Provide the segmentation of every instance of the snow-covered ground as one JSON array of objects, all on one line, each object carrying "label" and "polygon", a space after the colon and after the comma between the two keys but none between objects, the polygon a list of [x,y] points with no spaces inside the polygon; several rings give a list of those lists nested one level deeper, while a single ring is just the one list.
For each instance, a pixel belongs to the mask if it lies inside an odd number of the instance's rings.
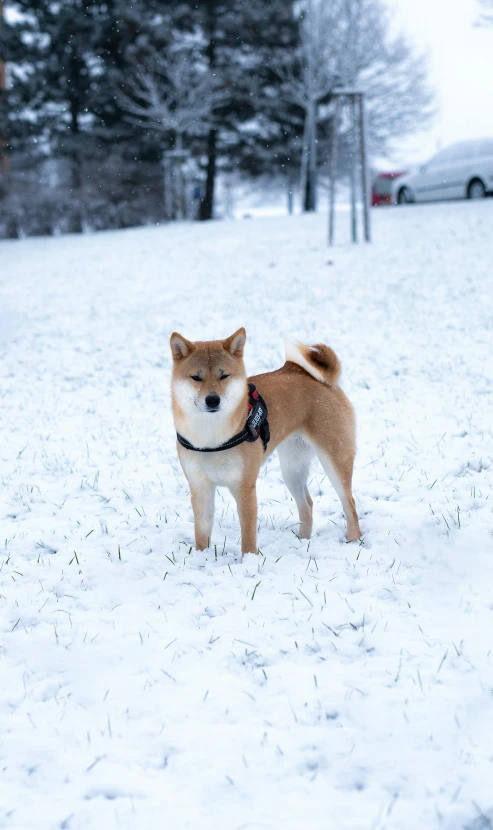
[{"label": "snow-covered ground", "polygon": [[[493,825],[493,363],[493,200],[373,211],[375,242],[370,246],[325,246],[326,217],[309,215],[0,243],[0,827],[20,830],[91,829],[346,830],[479,830]],[[335,347],[344,365],[343,384],[356,408],[360,434],[354,487],[365,541],[346,546],[341,506],[320,468],[314,467],[315,532],[310,544],[297,539],[295,507],[283,485],[275,456],[263,470],[259,482],[261,555],[240,562],[238,521],[230,496],[220,491],[212,549],[199,555],[192,548],[193,528],[188,488],[177,462],[169,402],[169,333],[176,329],[192,340],[227,336],[243,323],[248,331],[246,363],[252,373],[281,365],[284,333],[312,342],[321,339]]]}]

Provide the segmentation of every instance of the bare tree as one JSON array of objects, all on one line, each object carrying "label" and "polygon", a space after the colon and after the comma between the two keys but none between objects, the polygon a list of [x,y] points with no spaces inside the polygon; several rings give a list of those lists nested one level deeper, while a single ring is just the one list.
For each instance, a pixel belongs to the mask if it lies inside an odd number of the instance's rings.
[{"label": "bare tree", "polygon": [[330,46],[333,37],[332,14],[326,12],[319,0],[308,0],[306,7],[302,10],[300,18],[300,48],[297,60],[288,66],[278,65],[273,68],[281,80],[281,96],[301,108],[304,114],[304,122],[301,165],[301,188],[305,210],[314,210],[316,206],[317,126],[322,117],[320,109],[322,103],[328,100],[331,91],[334,87],[337,74]]},{"label": "bare tree", "polygon": [[183,149],[184,134],[195,135],[205,133],[211,125],[214,110],[226,100],[227,95],[224,90],[217,89],[212,76],[204,68],[197,65],[192,51],[181,48],[169,49],[165,56],[155,54],[147,58],[145,65],[137,66],[133,75],[125,80],[120,98],[121,105],[132,118],[133,122],[169,135],[175,143],[176,149]]},{"label": "bare tree", "polygon": [[[136,65],[134,73],[125,79],[120,96],[120,103],[132,122],[145,129],[151,129],[165,135],[168,153],[163,152],[163,163],[165,167],[165,203],[169,199],[171,179],[173,178],[179,204],[178,217],[183,218],[185,202],[183,172],[183,163],[188,154],[185,146],[186,138],[206,134],[214,122],[214,113],[218,106],[225,103],[229,96],[228,92],[217,87],[214,77],[207,69],[197,63],[193,50],[178,45],[169,49],[165,55],[154,54],[147,58],[144,65]],[[170,172],[166,165],[172,155],[175,161],[174,171]]]},{"label": "bare tree", "polygon": [[283,81],[283,96],[301,107],[304,113],[304,134],[301,169],[302,188],[305,210],[315,209],[316,172],[317,164],[315,159],[318,142],[318,126],[332,117],[331,91],[340,87],[356,89],[364,93],[367,104],[369,141],[370,150],[384,152],[395,138],[409,134],[424,124],[433,112],[432,103],[433,97],[428,87],[426,59],[415,52],[411,43],[404,36],[391,36],[389,13],[382,0],[307,0],[300,18],[301,40],[300,53],[296,62],[289,67],[281,67],[277,70]]},{"label": "bare tree", "polygon": [[342,0],[345,13],[344,37],[341,42],[341,62],[344,66],[343,84],[357,88],[364,93],[367,104],[370,148],[381,153],[387,150],[393,141],[411,133],[426,123],[434,113],[433,94],[428,84],[428,68],[425,56],[416,52],[407,38],[403,35],[389,36],[390,20],[388,11],[379,0]]}]

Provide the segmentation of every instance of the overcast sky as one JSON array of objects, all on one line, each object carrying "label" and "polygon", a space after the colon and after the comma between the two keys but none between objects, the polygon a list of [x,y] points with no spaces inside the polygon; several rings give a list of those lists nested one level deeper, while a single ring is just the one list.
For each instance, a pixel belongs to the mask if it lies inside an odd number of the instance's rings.
[{"label": "overcast sky", "polygon": [[404,162],[424,160],[440,148],[462,139],[486,136],[493,137],[493,27],[479,28],[474,26],[479,6],[477,0],[387,0],[394,13],[396,26],[412,37],[418,47],[428,48],[432,82],[437,94],[438,113],[431,129],[405,141],[401,151],[397,150],[394,156],[395,160]]}]

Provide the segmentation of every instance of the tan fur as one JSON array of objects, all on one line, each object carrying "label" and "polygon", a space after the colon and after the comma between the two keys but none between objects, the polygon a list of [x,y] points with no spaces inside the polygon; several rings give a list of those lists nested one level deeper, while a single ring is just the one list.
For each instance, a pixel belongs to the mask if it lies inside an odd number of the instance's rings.
[{"label": "tan fur", "polygon": [[[257,515],[256,482],[261,464],[274,450],[278,449],[283,477],[297,504],[300,520],[300,537],[309,538],[312,530],[312,503],[307,486],[309,463],[314,454],[318,456],[342,503],[347,523],[347,541],[356,541],[361,535],[351,487],[355,447],[355,420],[351,404],[337,384],[340,374],[340,363],[333,350],[323,344],[312,346],[296,344],[287,347],[288,361],[278,370],[249,378],[264,398],[268,407],[271,438],[265,454],[260,440],[216,453],[201,453],[188,450],[177,444],[179,458],[190,485],[195,524],[196,549],[203,550],[209,546],[212,532],[215,486],[227,486],[236,499],[241,527],[242,553],[257,552]],[[226,340],[191,343],[175,332],[170,338],[173,357],[172,398],[174,420],[177,431],[195,446],[218,446],[243,429],[248,413],[248,394],[243,352],[246,334],[243,328]],[[214,394],[221,396],[221,406],[217,412],[205,411],[205,397]],[[192,380],[192,376],[200,377],[200,382]]]}]

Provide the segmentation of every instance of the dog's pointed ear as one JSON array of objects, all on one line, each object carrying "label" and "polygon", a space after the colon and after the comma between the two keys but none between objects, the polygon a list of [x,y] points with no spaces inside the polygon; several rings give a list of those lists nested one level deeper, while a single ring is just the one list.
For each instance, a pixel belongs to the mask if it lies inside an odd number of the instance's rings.
[{"label": "dog's pointed ear", "polygon": [[189,356],[189,355],[194,349],[194,344],[176,332],[171,335],[170,344],[173,360],[177,362]]},{"label": "dog's pointed ear", "polygon": [[243,352],[246,339],[246,330],[242,327],[227,339],[223,341],[223,348],[235,357],[243,358]]}]

